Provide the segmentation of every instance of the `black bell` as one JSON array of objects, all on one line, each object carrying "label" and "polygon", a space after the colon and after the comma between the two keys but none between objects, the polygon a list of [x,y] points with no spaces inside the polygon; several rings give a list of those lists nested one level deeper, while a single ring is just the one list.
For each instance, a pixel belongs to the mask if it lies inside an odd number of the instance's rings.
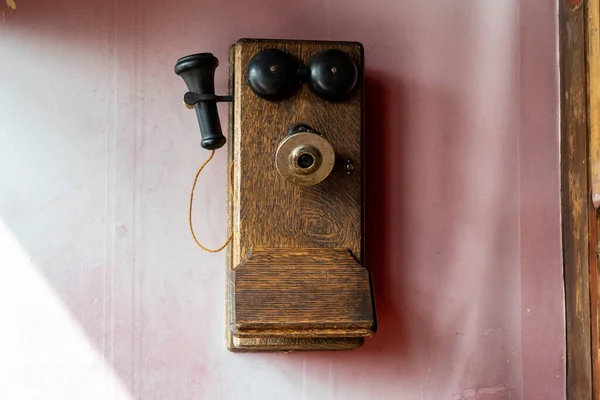
[{"label": "black bell", "polygon": [[309,75],[308,84],[312,91],[319,97],[332,101],[341,100],[349,94],[355,88],[358,78],[358,70],[356,65],[352,59],[343,51],[335,49],[331,49],[320,52],[311,59],[308,65]]},{"label": "black bell", "polygon": [[300,84],[300,78],[298,74],[298,70],[299,64],[295,57],[288,53],[277,49],[266,49],[255,55],[250,61],[248,67],[247,80],[250,87],[256,94],[262,98],[269,100],[280,100],[290,96],[295,93]]}]

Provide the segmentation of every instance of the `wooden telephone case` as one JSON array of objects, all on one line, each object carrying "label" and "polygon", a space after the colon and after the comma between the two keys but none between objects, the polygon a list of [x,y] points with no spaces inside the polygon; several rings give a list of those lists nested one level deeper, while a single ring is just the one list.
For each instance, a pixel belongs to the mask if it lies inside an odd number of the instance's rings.
[{"label": "wooden telephone case", "polygon": [[[346,350],[357,348],[376,331],[376,318],[370,273],[363,265],[363,103],[363,48],[360,43],[343,42],[241,39],[229,48],[229,92],[234,95],[229,107],[228,161],[233,163],[233,195],[228,198],[228,228],[234,237],[227,249],[226,342],[229,351],[247,351]],[[259,97],[249,85],[249,65],[259,52],[271,49],[282,50],[295,58],[301,66],[308,66],[317,55],[332,49],[341,50],[353,60],[358,73],[355,87],[341,99],[333,101],[317,96],[313,87],[304,81],[291,95],[275,101]],[[293,129],[299,125],[316,134],[307,138],[324,139],[332,149],[331,172],[319,184],[301,185],[284,178],[276,161],[285,139],[294,134]],[[298,137],[295,143],[302,143],[303,138]]]}]

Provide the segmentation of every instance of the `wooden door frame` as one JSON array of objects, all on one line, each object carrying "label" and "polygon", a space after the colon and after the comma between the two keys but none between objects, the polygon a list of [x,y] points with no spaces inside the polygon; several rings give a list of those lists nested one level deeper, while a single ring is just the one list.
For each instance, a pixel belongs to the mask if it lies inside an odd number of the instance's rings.
[{"label": "wooden door frame", "polygon": [[597,258],[599,217],[596,210],[600,203],[600,127],[599,122],[600,103],[599,68],[600,64],[599,15],[600,0],[559,0],[560,110],[560,151],[562,222],[562,242],[565,290],[566,344],[566,388],[568,400],[600,399],[600,372],[598,354],[598,335],[600,328],[598,313],[598,262]]}]

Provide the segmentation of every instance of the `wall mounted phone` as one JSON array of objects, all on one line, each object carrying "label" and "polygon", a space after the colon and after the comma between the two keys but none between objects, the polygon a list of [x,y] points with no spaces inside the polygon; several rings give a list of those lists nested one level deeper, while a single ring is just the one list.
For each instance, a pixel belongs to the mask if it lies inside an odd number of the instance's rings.
[{"label": "wall mounted phone", "polygon": [[[363,127],[363,48],[359,43],[345,42],[266,40],[242,39],[229,48],[229,95],[215,95],[214,76],[219,61],[209,52],[182,57],[176,63],[175,72],[183,78],[189,90],[184,96],[184,103],[196,110],[202,134],[202,148],[214,150],[228,144],[228,158],[233,164],[233,192],[229,199],[228,226],[233,238],[227,249],[227,347],[233,351],[276,351],[353,349],[363,344],[364,338],[375,334],[376,320],[370,272],[363,266],[363,162],[362,149]],[[230,101],[228,141],[223,137],[216,106],[219,101]]]}]

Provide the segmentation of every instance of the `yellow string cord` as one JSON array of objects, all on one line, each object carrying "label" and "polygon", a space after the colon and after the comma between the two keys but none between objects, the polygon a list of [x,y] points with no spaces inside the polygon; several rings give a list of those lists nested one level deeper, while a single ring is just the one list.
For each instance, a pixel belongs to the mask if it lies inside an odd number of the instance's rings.
[{"label": "yellow string cord", "polygon": [[[202,245],[198,240],[195,234],[193,226],[192,219],[193,203],[194,193],[199,175],[205,167],[212,159],[215,153],[215,150],[212,150],[211,154],[205,162],[201,166],[198,170],[195,176],[192,187],[190,197],[188,218],[190,231],[194,240],[199,247],[204,250],[211,253],[215,253],[219,252],[225,248],[231,241],[233,236],[233,232],[231,232],[228,238],[224,244],[217,249],[210,249]],[[231,196],[233,197],[234,190],[233,187],[233,168],[234,164],[232,160],[230,165],[229,172],[229,185]]]}]

